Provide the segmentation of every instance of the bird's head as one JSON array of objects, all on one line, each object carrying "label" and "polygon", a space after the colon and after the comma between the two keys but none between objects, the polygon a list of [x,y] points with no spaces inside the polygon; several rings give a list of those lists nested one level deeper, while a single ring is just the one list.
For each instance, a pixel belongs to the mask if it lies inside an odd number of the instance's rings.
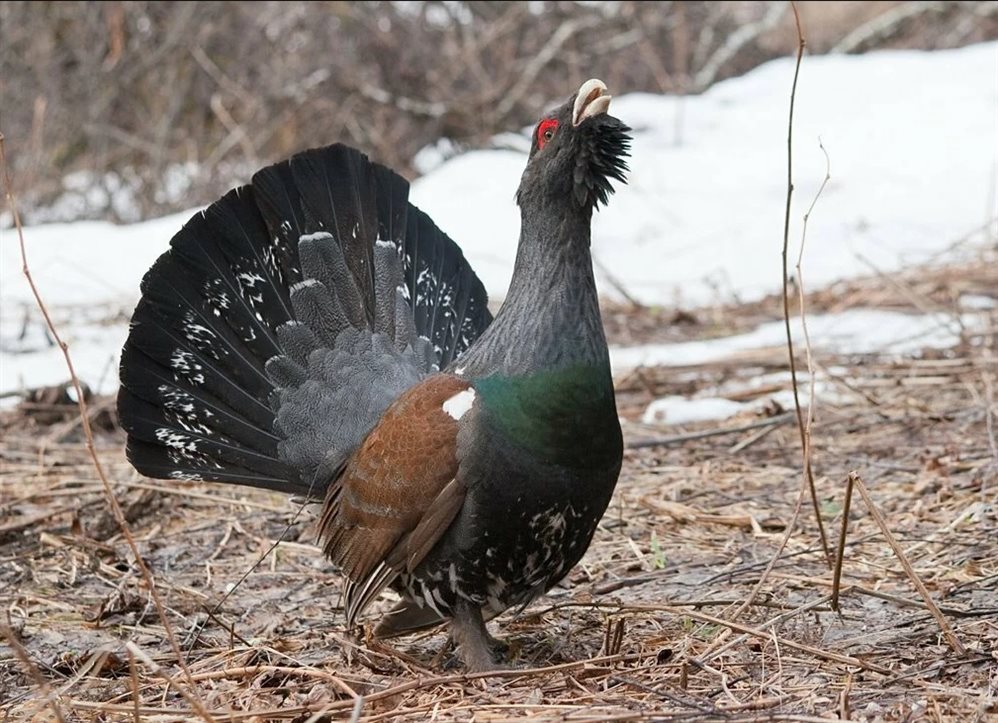
[{"label": "bird's head", "polygon": [[556,202],[589,212],[599,203],[606,204],[609,194],[613,192],[611,178],[625,183],[626,161],[630,145],[629,127],[607,113],[611,98],[604,83],[596,78],[585,82],[566,103],[544,116],[534,128],[530,155],[517,192],[517,202],[522,207],[527,204]]}]

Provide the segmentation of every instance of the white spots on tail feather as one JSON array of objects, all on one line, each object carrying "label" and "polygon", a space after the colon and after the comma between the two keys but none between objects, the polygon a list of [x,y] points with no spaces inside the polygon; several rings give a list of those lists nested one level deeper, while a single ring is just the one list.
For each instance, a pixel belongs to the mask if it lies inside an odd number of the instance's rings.
[{"label": "white spots on tail feather", "polygon": [[209,328],[200,324],[190,323],[184,327],[190,340],[194,341],[203,335],[206,336],[213,335]]},{"label": "white spots on tail feather", "polygon": [[196,362],[193,354],[181,349],[177,349],[172,352],[170,359],[170,364],[177,374],[175,376],[184,378],[190,383],[196,385],[203,384],[205,380],[204,375],[200,373],[203,367]]},{"label": "white spots on tail feather", "polygon": [[215,317],[221,317],[223,311],[228,310],[232,304],[230,298],[224,287],[222,280],[216,278],[206,280],[202,288],[203,297],[208,301],[208,306]]},{"label": "white spots on tail feather", "polygon": [[258,283],[265,281],[264,277],[257,273],[253,272],[244,272],[237,274],[237,279],[241,282],[242,286],[250,288],[254,287]]},{"label": "white spots on tail feather", "polygon": [[455,369],[455,373],[457,376],[461,376],[464,374],[466,367],[458,367]]},{"label": "white spots on tail feather", "polygon": [[256,305],[264,303],[262,287],[266,286],[266,279],[257,272],[244,272],[234,274],[239,283],[242,295],[249,303],[252,309],[253,315],[256,320],[263,324],[264,320]]},{"label": "white spots on tail feather", "polygon": [[186,431],[207,436],[213,436],[213,430],[199,420],[200,415],[206,419],[214,415],[209,410],[198,407],[194,396],[181,389],[164,384],[157,387],[160,399],[165,409],[172,413],[171,416],[176,424]]},{"label": "white spots on tail feather", "polygon": [[200,365],[193,361],[193,354],[177,348],[172,354],[170,359],[171,367],[176,370],[182,372],[189,372],[193,369],[200,369]]},{"label": "white spots on tail feather", "polygon": [[200,348],[206,348],[210,349],[214,348],[217,336],[213,330],[199,322],[199,317],[193,311],[189,311],[184,314],[182,330],[186,338]]},{"label": "white spots on tail feather", "polygon": [[195,441],[190,437],[175,430],[167,428],[158,428],[155,433],[157,440],[165,446],[185,452],[197,452],[197,446]]},{"label": "white spots on tail feather", "polygon": [[182,390],[166,385],[159,385],[157,388],[164,407],[172,411],[186,414],[190,414],[195,409],[193,397]]},{"label": "white spots on tail feather", "polygon": [[472,407],[475,397],[475,391],[472,387],[456,394],[445,401],[442,406],[443,411],[456,420],[460,420]]}]

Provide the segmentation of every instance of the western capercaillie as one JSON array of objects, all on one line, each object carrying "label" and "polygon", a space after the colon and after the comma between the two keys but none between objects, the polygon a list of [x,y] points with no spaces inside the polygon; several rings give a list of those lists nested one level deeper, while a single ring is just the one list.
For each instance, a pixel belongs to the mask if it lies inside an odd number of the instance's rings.
[{"label": "western capercaillie", "polygon": [[349,625],[388,585],[402,595],[402,603],[381,618],[374,632],[386,638],[448,622],[464,664],[475,671],[496,665],[484,621],[535,598],[560,580],[581,558],[610,499],[621,466],[622,442],[590,255],[591,213],[612,191],[611,180],[623,181],[630,129],[607,113],[610,98],[603,83],[590,79],[570,100],[539,122],[517,196],[522,225],[511,287],[494,320],[487,307],[486,292],[456,244],[407,200],[409,186],[401,177],[342,144],[306,152],[266,169],[189,221],[145,277],[122,358],[118,411],[128,436],[127,457],[142,474],[165,479],[218,481],[288,492],[323,502],[318,534],[325,552],[346,576],[344,603]]}]

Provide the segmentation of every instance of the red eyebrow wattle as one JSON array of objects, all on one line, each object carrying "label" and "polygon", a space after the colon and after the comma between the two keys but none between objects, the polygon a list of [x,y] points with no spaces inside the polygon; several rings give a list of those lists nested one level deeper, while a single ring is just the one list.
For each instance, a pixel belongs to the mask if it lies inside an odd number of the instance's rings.
[{"label": "red eyebrow wattle", "polygon": [[538,148],[542,150],[548,140],[544,137],[546,132],[550,130],[553,131],[557,129],[559,124],[557,119],[550,118],[548,119],[542,120],[538,127],[537,134]]}]

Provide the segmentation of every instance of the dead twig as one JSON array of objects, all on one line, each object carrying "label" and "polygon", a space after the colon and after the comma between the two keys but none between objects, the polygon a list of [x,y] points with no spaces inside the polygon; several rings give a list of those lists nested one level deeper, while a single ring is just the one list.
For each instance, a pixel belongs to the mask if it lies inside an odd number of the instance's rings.
[{"label": "dead twig", "polygon": [[[704,623],[725,627],[736,632],[740,632],[767,642],[772,642],[771,634],[759,628],[748,626],[696,611],[665,605],[647,606],[657,611],[662,611],[681,616],[686,616]],[[820,658],[845,665],[858,667],[885,675],[892,673],[888,669],[851,656],[843,655],[786,639],[780,639],[780,643],[786,647],[802,651]],[[646,606],[638,605],[630,605],[627,609],[633,611],[643,610]],[[827,602],[828,598],[821,599],[822,603]]]},{"label": "dead twig", "polygon": [[[787,189],[785,209],[782,252],[783,310],[792,389],[802,451],[805,482],[808,486],[826,561],[830,568],[832,561],[817,498],[809,451],[810,447],[807,427],[804,421],[799,397],[795,354],[790,322],[788,256],[790,216],[793,191],[793,120],[799,71],[806,42],[804,37],[796,4],[791,2],[795,20],[798,42],[795,69],[790,97],[787,131]],[[803,306],[800,313],[803,319],[804,311]],[[803,252],[803,235],[802,237],[801,252]],[[800,277],[796,281],[800,286]]]},{"label": "dead twig", "polygon": [[[826,166],[825,175],[808,209],[803,217],[800,246],[795,268],[800,318],[805,342],[805,350],[809,381],[809,395],[805,425],[802,436],[803,454],[803,462],[806,473],[815,515],[818,525],[826,561],[829,561],[828,546],[815,489],[812,468],[812,430],[814,420],[816,377],[812,348],[806,317],[806,300],[802,269],[802,263],[806,240],[807,223],[830,178],[830,158],[819,137],[819,147],[824,155]],[[792,383],[797,414],[799,421],[800,411],[796,379],[792,373]],[[793,351],[792,345],[788,350],[792,358]],[[786,299],[784,291],[785,310],[786,312]]]},{"label": "dead twig", "polygon": [[922,597],[929,611],[935,619],[952,650],[959,655],[966,655],[966,649],[951,627],[943,614],[938,608],[924,584],[908,560],[902,548],[895,538],[865,487],[865,483],[857,472],[853,471],[849,473],[849,480],[859,492],[871,515],[900,562],[907,575]]},{"label": "dead twig", "polygon": [[[830,596],[825,596],[778,615],[758,627],[759,631],[770,630],[783,623],[808,611],[816,609],[830,601]],[[697,661],[705,663],[714,658],[748,638],[749,634],[744,634],[729,641],[719,648],[713,649],[707,654],[700,656]]]},{"label": "dead twig", "polygon": [[606,280],[630,305],[633,310],[640,310],[645,306],[631,294],[622,281],[605,266],[599,258],[594,255],[593,258],[594,263],[600,273]]},{"label": "dead twig", "polygon": [[[44,701],[51,709],[58,721],[65,723],[65,717],[44,677],[36,666],[12,629],[6,625],[0,625],[0,633],[7,641],[24,670],[34,681],[41,693]],[[0,147],[2,147],[2,135],[0,135]]]},{"label": "dead twig", "polygon": [[906,23],[916,17],[927,14],[937,14],[945,10],[947,2],[904,2],[882,13],[877,15],[867,22],[854,29],[837,43],[830,52],[834,54],[839,53],[847,54],[858,51],[877,40],[889,37],[896,32]]},{"label": "dead twig", "polygon": [[793,418],[793,412],[787,412],[778,415],[754,422],[738,426],[707,430],[659,438],[632,440],[627,441],[626,448],[635,449],[673,445],[706,438],[744,432],[762,428],[774,428],[787,422]]},{"label": "dead twig", "polygon": [[847,484],[843,509],[841,531],[836,552],[835,563],[833,574],[831,600],[831,606],[833,610],[839,611],[839,597],[845,546],[848,528],[852,494],[854,484],[851,474],[847,480]]},{"label": "dead twig", "polygon": [[762,588],[781,556],[798,521],[803,502],[805,490],[809,490],[814,507],[825,558],[830,566],[831,560],[823,527],[807,451],[808,446],[797,387],[796,367],[789,318],[789,299],[787,258],[789,239],[789,221],[793,188],[792,175],[792,140],[793,114],[799,70],[805,45],[805,41],[796,4],[791,2],[797,31],[798,43],[795,70],[791,91],[787,141],[788,155],[787,193],[782,253],[784,318],[791,374],[791,383],[795,404],[795,414],[798,425],[805,465],[804,476],[792,518],[788,525],[774,554],[750,594],[732,615],[733,620],[741,615],[751,604]]},{"label": "dead twig", "polygon": [[150,669],[160,677],[172,688],[178,692],[204,720],[213,721],[214,719],[203,705],[199,699],[194,696],[190,690],[180,685],[135,643],[130,641],[126,643],[126,648],[129,654],[140,660]]}]

